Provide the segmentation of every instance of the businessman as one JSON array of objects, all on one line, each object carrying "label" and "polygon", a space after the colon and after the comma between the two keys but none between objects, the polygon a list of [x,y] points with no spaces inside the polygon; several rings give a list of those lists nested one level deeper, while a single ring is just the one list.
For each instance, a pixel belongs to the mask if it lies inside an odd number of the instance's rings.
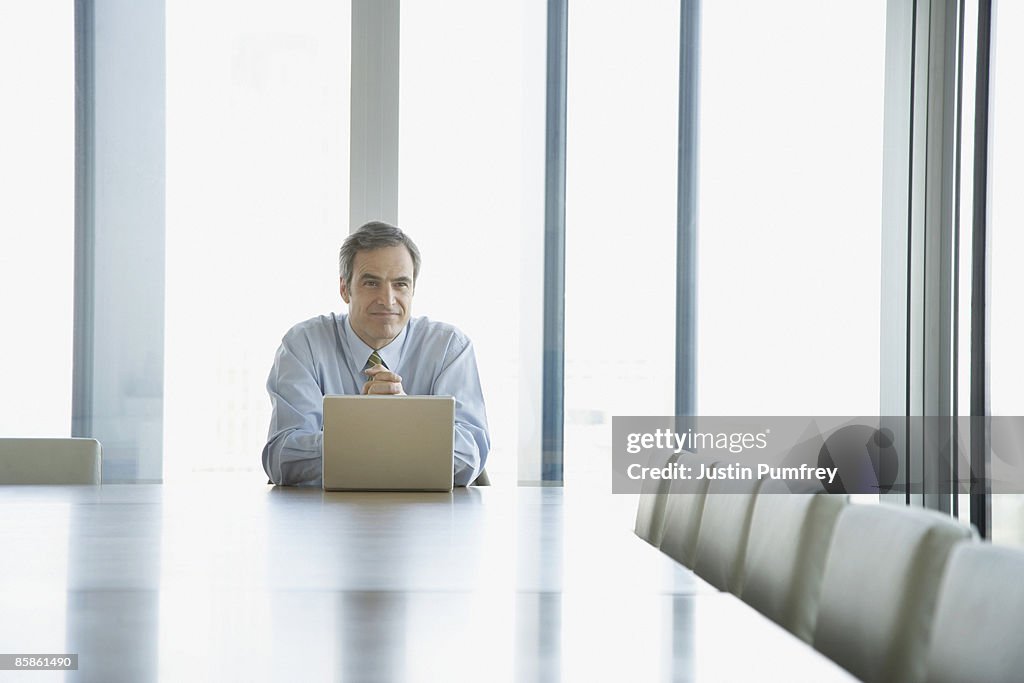
[{"label": "businessman", "polygon": [[415,243],[398,228],[382,222],[369,222],[347,237],[339,251],[340,297],[349,306],[347,315],[326,314],[295,325],[283,337],[267,381],[272,410],[268,439],[262,453],[263,466],[273,484],[321,485],[323,428],[322,399],[326,394],[449,395],[455,397],[454,485],[471,484],[484,468],[490,444],[484,404],[473,346],[468,338],[453,325],[410,316],[421,259]]}]

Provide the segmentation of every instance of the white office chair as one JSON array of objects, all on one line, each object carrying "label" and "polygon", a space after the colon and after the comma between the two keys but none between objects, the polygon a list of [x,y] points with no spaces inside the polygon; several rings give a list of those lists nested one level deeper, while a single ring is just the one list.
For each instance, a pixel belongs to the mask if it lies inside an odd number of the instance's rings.
[{"label": "white office chair", "polygon": [[[659,546],[662,551],[685,566],[692,569],[695,563],[698,540],[709,482],[705,479],[695,480],[673,480],[666,497],[662,538]],[[714,460],[686,454],[687,462],[696,464],[703,463],[714,466]]]},{"label": "white office chair", "polygon": [[97,440],[86,438],[0,438],[0,484],[101,484],[101,445]]},{"label": "white office chair", "polygon": [[964,681],[985,681],[989,683],[1012,683],[1021,681],[1024,676],[1024,652],[1020,632],[1024,610],[1024,554],[1021,550],[992,546],[986,543],[960,544],[952,553],[941,587],[926,666],[926,683],[958,683]]},{"label": "white office chair", "polygon": [[938,512],[889,504],[850,504],[840,513],[827,558],[813,641],[814,647],[862,680],[871,683],[917,683],[923,679],[925,656],[941,578],[954,545],[973,537],[973,530]]},{"label": "white office chair", "polygon": [[712,480],[709,484],[701,518],[693,566],[695,572],[715,587],[738,595],[742,584],[746,550],[752,515],[758,491],[763,482],[758,480]]},{"label": "white office chair", "polygon": [[826,560],[838,516],[849,499],[846,495],[776,493],[762,489],[755,501],[745,557],[744,579],[739,595],[745,602],[808,643],[812,642]]},{"label": "white office chair", "polygon": [[[634,529],[635,534],[656,547],[660,545],[664,527],[664,518],[668,491],[672,481],[661,479],[644,479],[638,505]],[[676,461],[678,455],[666,450],[653,452],[649,459],[648,466],[652,468],[662,468]]]}]

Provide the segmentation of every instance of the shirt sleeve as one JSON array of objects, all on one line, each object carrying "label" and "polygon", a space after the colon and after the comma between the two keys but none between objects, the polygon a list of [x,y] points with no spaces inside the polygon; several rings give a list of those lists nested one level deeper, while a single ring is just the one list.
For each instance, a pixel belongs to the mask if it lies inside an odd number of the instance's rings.
[{"label": "shirt sleeve", "polygon": [[276,485],[318,484],[322,474],[322,457],[323,393],[314,375],[312,353],[307,340],[290,334],[283,339],[267,381],[267,388],[272,406],[272,411],[267,442],[262,453],[263,466],[269,478]]},{"label": "shirt sleeve", "polygon": [[466,486],[473,482],[484,468],[490,448],[490,442],[485,407],[474,350],[471,342],[466,338],[453,335],[446,356],[446,363],[435,381],[432,395],[449,395],[455,397],[454,474],[454,485]]}]

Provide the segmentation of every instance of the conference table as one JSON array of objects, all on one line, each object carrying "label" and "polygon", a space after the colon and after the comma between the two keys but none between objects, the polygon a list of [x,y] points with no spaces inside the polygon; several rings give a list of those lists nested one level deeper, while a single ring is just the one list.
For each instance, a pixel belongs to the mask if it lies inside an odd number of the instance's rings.
[{"label": "conference table", "polygon": [[721,593],[635,536],[621,511],[637,499],[569,487],[479,487],[444,493],[350,493],[266,486],[249,479],[211,476],[183,483],[87,486],[0,486],[0,654],[77,654],[75,671],[0,671],[0,680],[167,681],[810,681],[854,681],[845,671],[731,595]]}]

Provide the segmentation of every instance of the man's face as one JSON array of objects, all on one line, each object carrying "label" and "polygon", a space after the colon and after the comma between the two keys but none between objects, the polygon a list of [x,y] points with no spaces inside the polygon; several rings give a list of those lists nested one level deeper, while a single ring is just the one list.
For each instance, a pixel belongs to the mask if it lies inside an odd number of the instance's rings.
[{"label": "man's face", "polygon": [[352,269],[351,288],[341,279],[341,297],[349,307],[349,318],[352,328],[360,339],[373,349],[379,349],[391,342],[402,330],[409,319],[414,290],[412,257],[404,245],[357,252]]}]

